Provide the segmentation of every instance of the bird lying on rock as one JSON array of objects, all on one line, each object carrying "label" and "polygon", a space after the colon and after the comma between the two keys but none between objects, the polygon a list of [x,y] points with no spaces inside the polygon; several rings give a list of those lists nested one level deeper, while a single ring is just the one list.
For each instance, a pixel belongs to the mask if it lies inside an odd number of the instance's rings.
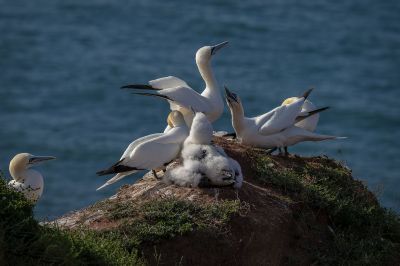
[{"label": "bird lying on rock", "polygon": [[171,183],[182,186],[195,187],[212,187],[231,186],[235,188],[241,188],[243,179],[240,165],[226,154],[222,148],[211,144],[213,133],[213,129],[207,118],[203,113],[197,112],[193,120],[189,136],[184,143],[181,155],[183,160],[183,164],[167,171],[164,176],[163,180],[169,184]]}]

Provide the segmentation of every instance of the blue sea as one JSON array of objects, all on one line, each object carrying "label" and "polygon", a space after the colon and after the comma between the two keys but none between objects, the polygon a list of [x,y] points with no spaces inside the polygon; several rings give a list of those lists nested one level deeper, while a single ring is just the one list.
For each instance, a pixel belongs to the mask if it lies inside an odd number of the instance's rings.
[{"label": "blue sea", "polygon": [[[290,151],[305,156],[325,154],[343,162],[353,169],[354,176],[364,182],[377,195],[384,206],[400,211],[400,103],[400,4],[399,0],[297,1],[292,0],[204,1],[113,1],[99,0],[89,1],[67,0],[44,1],[0,0],[0,169],[8,176],[8,163],[15,154],[21,152],[56,156],[57,160],[37,167],[45,177],[45,191],[35,210],[37,218],[51,219],[113,195],[122,184],[135,182],[142,174],[136,175],[96,193],[95,189],[109,177],[97,177],[95,172],[115,162],[131,141],[138,137],[163,130],[168,112],[168,104],[162,100],[137,96],[118,88],[128,83],[145,83],[149,80],[164,76],[173,75],[184,79],[199,92],[205,87],[196,67],[194,56],[198,48],[227,40],[231,43],[213,58],[213,67],[218,81],[240,95],[249,116],[265,112],[280,104],[284,98],[299,95],[311,86],[315,88],[310,98],[318,107],[331,106],[330,110],[322,113],[317,132],[349,137],[345,140],[299,144]],[[229,114],[226,109],[224,115],[214,124],[215,130],[232,131]]]}]

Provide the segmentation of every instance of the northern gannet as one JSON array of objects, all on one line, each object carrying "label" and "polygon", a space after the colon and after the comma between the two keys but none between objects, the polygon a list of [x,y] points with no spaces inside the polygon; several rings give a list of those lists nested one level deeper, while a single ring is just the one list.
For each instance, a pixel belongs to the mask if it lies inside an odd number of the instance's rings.
[{"label": "northern gannet", "polygon": [[221,147],[216,146],[211,143],[213,135],[213,129],[206,116],[202,113],[197,112],[193,120],[189,137],[185,140],[181,154],[183,160],[183,164],[167,171],[164,177],[164,181],[182,186],[197,187],[213,187],[230,186],[236,188],[240,188],[242,184],[243,178],[240,166],[237,162],[228,156]]},{"label": "northern gannet", "polygon": [[157,133],[142,137],[132,142],[125,151],[119,161],[107,169],[96,173],[99,175],[117,174],[103,185],[96,190],[98,190],[116,182],[125,177],[141,170],[152,170],[156,178],[156,170],[160,169],[164,169],[166,165],[175,159],[179,154],[181,150],[182,144],[189,134],[189,130],[182,115],[179,111],[172,111],[169,115],[167,121],[172,128],[165,133]]},{"label": "northern gannet", "polygon": [[[322,108],[307,112],[299,112],[296,117],[286,116],[280,116],[282,110],[291,110],[293,105],[298,105],[300,100],[304,101],[304,96],[292,103],[274,109],[276,113],[271,116],[271,112],[252,118],[245,117],[243,107],[240,98],[234,93],[225,88],[227,101],[232,117],[232,125],[240,142],[244,144],[256,147],[271,149],[281,148],[293,145],[305,141],[319,141],[331,139],[338,139],[343,138],[334,136],[317,134],[294,125],[298,122],[317,113],[327,109],[327,107]],[[265,125],[270,125],[278,122],[280,129],[278,132],[264,131]],[[286,121],[282,121],[285,117],[289,117],[290,124]],[[273,127],[278,129],[278,126]],[[281,125],[287,125],[284,127]]]},{"label": "northern gannet", "polygon": [[38,201],[42,194],[44,185],[43,177],[37,170],[30,169],[32,166],[42,162],[55,159],[55,157],[49,156],[35,156],[31,154],[27,153],[21,153],[14,156],[9,165],[9,171],[13,179],[8,185],[18,191],[22,192],[27,199],[34,203]]},{"label": "northern gannet", "polygon": [[217,52],[219,50],[229,43],[226,41],[213,46],[205,46],[199,49],[196,53],[196,63],[206,86],[203,92],[200,94],[194,90],[183,80],[173,76],[165,77],[149,81],[149,85],[127,85],[120,88],[151,90],[155,93],[134,93],[149,96],[154,96],[163,98],[169,101],[171,110],[177,110],[182,113],[188,126],[190,127],[194,116],[192,108],[198,112],[202,112],[206,115],[210,122],[213,122],[219,118],[223,112],[224,107],[223,98],[217,82],[213,74],[211,67],[211,59]]},{"label": "northern gannet", "polygon": [[[299,127],[313,132],[316,128],[319,120],[319,114],[317,113],[298,122],[295,125]],[[307,112],[318,109],[316,107],[310,100],[306,99],[303,104],[302,107],[301,112]],[[291,97],[284,100],[281,105],[287,105],[292,103],[300,98],[301,97]]]},{"label": "northern gannet", "polygon": [[[314,132],[316,128],[319,121],[319,113],[317,113],[304,119],[296,123],[295,126],[302,128],[309,131]],[[315,105],[308,99],[306,99],[303,104],[301,111],[302,112],[306,113],[317,109]],[[281,105],[287,105],[299,99],[301,97],[291,97],[284,100]],[[285,155],[288,155],[288,151],[287,147],[284,147]],[[281,152],[281,150],[279,147],[279,151]]]}]

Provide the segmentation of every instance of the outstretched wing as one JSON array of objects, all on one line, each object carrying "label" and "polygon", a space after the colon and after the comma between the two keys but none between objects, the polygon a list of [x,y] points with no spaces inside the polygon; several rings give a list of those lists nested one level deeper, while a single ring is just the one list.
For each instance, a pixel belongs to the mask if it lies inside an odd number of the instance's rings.
[{"label": "outstretched wing", "polygon": [[[259,126],[259,133],[263,135],[268,135],[272,134],[277,133],[293,125],[296,121],[296,119],[301,111],[303,103],[305,99],[302,97],[292,103],[288,105],[279,106],[267,114],[270,114],[264,118],[265,119],[260,119],[263,123],[256,124]],[[269,119],[265,120],[269,115]],[[270,113],[272,112],[272,116]]]},{"label": "outstretched wing", "polygon": [[173,76],[166,76],[168,77],[164,77],[157,79],[149,81],[149,85],[152,87],[156,89],[165,89],[170,88],[181,87],[181,86],[190,88],[190,86],[183,80]]},{"label": "outstretched wing", "polygon": [[211,107],[206,98],[200,94],[189,87],[183,86],[171,88],[161,90],[156,93],[168,97],[173,103],[170,108],[174,110],[176,105],[189,109],[193,109],[197,112],[205,112],[210,111]]}]

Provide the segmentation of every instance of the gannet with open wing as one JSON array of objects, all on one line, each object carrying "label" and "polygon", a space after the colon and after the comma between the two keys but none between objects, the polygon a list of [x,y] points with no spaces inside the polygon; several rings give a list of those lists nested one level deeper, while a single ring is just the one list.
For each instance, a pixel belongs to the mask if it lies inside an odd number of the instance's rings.
[{"label": "gannet with open wing", "polygon": [[196,61],[200,74],[205,82],[206,87],[201,94],[192,89],[184,80],[171,76],[160,78],[155,80],[149,81],[149,85],[139,85],[141,84],[127,85],[120,88],[148,90],[154,91],[154,93],[134,93],[136,94],[159,97],[169,101],[171,110],[177,110],[182,113],[188,126],[190,127],[194,116],[192,109],[205,114],[210,122],[214,122],[220,117],[223,112],[224,107],[223,98],[219,87],[211,68],[211,58],[222,48],[228,44],[228,42],[224,42],[217,45],[211,46],[205,46],[199,49],[196,54]]}]

